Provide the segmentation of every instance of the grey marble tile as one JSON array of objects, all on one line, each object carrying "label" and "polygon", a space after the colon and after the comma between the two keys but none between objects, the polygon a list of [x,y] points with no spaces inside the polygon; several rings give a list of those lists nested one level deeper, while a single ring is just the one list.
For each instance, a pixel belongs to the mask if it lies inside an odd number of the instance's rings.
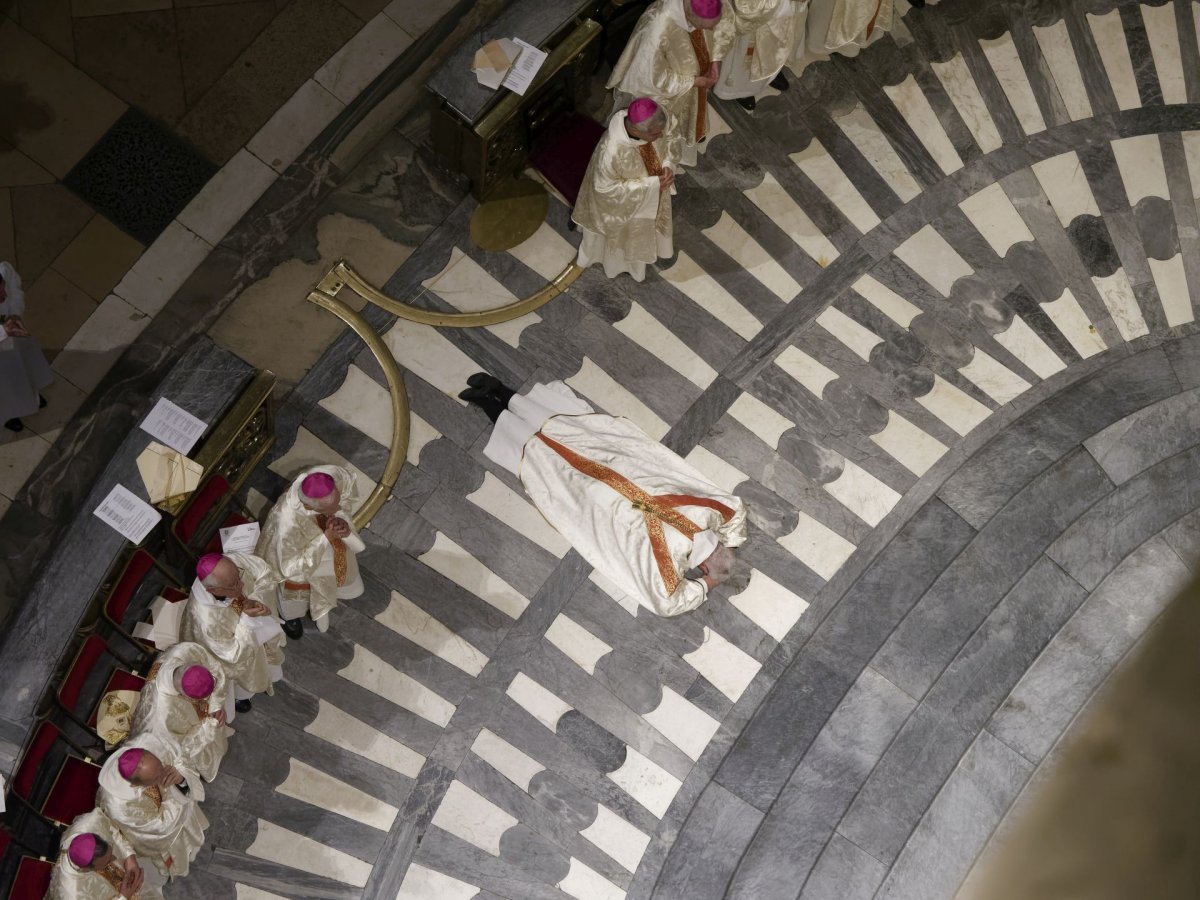
[{"label": "grey marble tile", "polygon": [[1193,334],[1164,344],[1163,349],[1183,390],[1190,390],[1200,387],[1200,335]]},{"label": "grey marble tile", "polygon": [[[518,897],[534,900],[569,900],[569,895],[556,889],[553,885],[531,878],[521,865],[492,855],[435,826],[430,826],[426,838],[420,845],[414,857],[414,861],[480,886],[507,900]],[[551,862],[561,867],[566,863],[565,856]]]},{"label": "grey marble tile", "polygon": [[1177,520],[1161,533],[1164,538],[1179,557],[1192,571],[1200,570],[1200,512],[1194,512],[1186,515]]},{"label": "grey marble tile", "polygon": [[840,835],[834,834],[826,846],[800,894],[798,900],[868,900],[873,896],[888,871],[886,866]]},{"label": "grey marble tile", "polygon": [[1193,389],[1150,405],[1111,425],[1085,441],[1083,445],[1118,486],[1168,457],[1200,443],[1200,395]]}]

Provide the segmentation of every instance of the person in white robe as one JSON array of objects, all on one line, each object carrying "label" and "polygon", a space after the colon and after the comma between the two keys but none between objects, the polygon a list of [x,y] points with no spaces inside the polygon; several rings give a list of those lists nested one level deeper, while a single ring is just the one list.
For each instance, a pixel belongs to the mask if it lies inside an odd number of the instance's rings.
[{"label": "person in white robe", "polygon": [[161,877],[153,868],[147,870],[139,863],[132,847],[112,821],[98,808],[76,817],[60,840],[60,852],[53,869],[47,900],[162,900]]},{"label": "person in white robe", "polygon": [[198,643],[183,642],[172,646],[160,654],[153,665],[142,688],[131,726],[131,735],[150,733],[166,742],[181,760],[209,783],[216,777],[220,763],[228,749],[227,702],[232,702],[223,663]]},{"label": "person in white robe", "polygon": [[758,100],[770,87],[783,92],[789,85],[782,71],[795,51],[798,30],[804,32],[808,0],[729,0],[726,15],[733,18],[736,36],[722,66],[714,91],[719,98],[735,100],[749,111],[754,111]]},{"label": "person in white robe", "polygon": [[835,52],[848,57],[857,56],[861,49],[880,39],[886,33],[893,30],[895,22],[894,0],[809,0],[809,8],[803,33],[796,42],[796,48],[788,67],[798,76],[807,65],[815,61],[827,59]]},{"label": "person in white robe", "polygon": [[273,694],[273,684],[282,679],[283,649],[286,643],[277,610],[277,587],[282,577],[263,560],[251,554],[233,552],[226,554],[205,554],[197,563],[197,576],[192,585],[180,629],[181,640],[200,644],[222,663],[227,678],[233,685],[234,708],[226,708],[227,721],[232,721],[235,713],[245,713],[251,709],[251,698],[258,693]]},{"label": "person in white robe", "polygon": [[721,64],[734,38],[732,17],[723,15],[721,0],[654,0],[643,13],[612,72],[607,87],[615,91],[616,107],[625,109],[635,98],[648,97],[665,109],[672,132],[670,137],[679,138],[679,165],[695,166],[699,146],[709,134],[708,93],[720,77]]},{"label": "person in white robe", "polygon": [[516,475],[539,511],[599,573],[658,615],[673,616],[695,609],[706,599],[708,590],[728,579],[733,569],[733,550],[748,537],[744,501],[722,490],[681,458],[626,419],[597,413],[560,381],[537,385],[525,396],[518,395],[491,376],[477,372],[469,389],[458,395],[482,408],[496,424],[483,453],[491,460]]},{"label": "person in white robe", "polygon": [[25,327],[22,317],[25,311],[25,297],[20,277],[9,262],[0,261],[0,377],[0,420],[9,431],[20,432],[25,427],[21,417],[35,413],[46,404],[39,392],[53,381],[52,371],[40,347]]},{"label": "person in white robe", "polygon": [[646,266],[674,254],[671,203],[675,179],[673,167],[678,156],[679,139],[665,136],[668,122],[666,113],[653,99],[641,98],[614,114],[589,163],[572,216],[583,232],[576,263],[584,268],[599,262],[610,279],[627,272],[635,281],[644,281]]},{"label": "person in white robe", "polygon": [[340,466],[318,466],[302,472],[279,499],[268,515],[257,546],[257,553],[283,575],[279,605],[288,637],[298,637],[302,632],[302,617],[307,613],[322,633],[329,628],[329,615],[339,601],[359,597],[364,591],[356,556],[366,548],[353,526],[353,511],[358,501],[353,474]]},{"label": "person in white robe", "polygon": [[198,803],[204,796],[203,780],[176,756],[166,743],[149,733],[130,737],[123,749],[109,757],[100,770],[96,805],[120,830],[138,857],[149,860],[161,874],[170,878],[185,876],[204,843],[204,831],[209,824]]}]

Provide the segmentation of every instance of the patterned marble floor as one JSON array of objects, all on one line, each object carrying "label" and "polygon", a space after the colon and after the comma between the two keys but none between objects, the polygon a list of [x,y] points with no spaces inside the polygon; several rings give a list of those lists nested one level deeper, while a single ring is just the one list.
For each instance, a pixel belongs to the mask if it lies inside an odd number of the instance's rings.
[{"label": "patterned marble floor", "polygon": [[[208,803],[211,847],[170,897],[365,897],[403,900],[954,897],[1044,774],[1064,733],[1200,558],[1200,496],[1193,473],[1200,448],[1200,350],[1191,297],[1200,283],[1200,75],[1196,3],[1089,2],[981,4],[950,1],[905,15],[906,28],[856,58],[812,67],[789,92],[763,101],[752,117],[727,104],[703,162],[682,180],[676,211],[678,256],[641,286],[589,272],[566,294],[525,319],[469,332],[435,331],[367,311],[406,373],[414,435],[397,490],[367,532],[366,596],[337,610],[330,633],[290,645],[284,686],[245,718]],[[478,368],[520,385],[561,377],[597,407],[627,416],[748,502],[752,527],[741,574],[693,615],[655,619],[589,569],[523,498],[518,482],[483,458],[487,420],[453,396]],[[342,459],[368,484],[381,473],[391,426],[381,371],[351,335],[337,340],[280,411],[280,449],[251,495],[260,504],[305,464]],[[531,239],[508,253],[483,253],[469,243],[465,200],[384,286],[389,295],[434,308],[479,309],[524,297],[556,274],[574,253],[561,206]]]}]

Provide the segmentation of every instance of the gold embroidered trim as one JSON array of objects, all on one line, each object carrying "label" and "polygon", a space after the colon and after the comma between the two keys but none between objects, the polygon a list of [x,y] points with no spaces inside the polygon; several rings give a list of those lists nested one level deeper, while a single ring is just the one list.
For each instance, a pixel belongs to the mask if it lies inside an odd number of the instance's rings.
[{"label": "gold embroidered trim", "polygon": [[[329,540],[334,552],[333,565],[337,587],[345,584],[348,570],[347,555],[347,549],[345,544],[340,538],[334,538]],[[329,517],[323,514],[318,514],[315,518],[316,523],[323,533],[329,523]]]},{"label": "gold embroidered trim", "polygon": [[162,794],[160,788],[154,785],[144,788],[146,794],[154,803],[157,808],[161,809],[162,801]]},{"label": "gold embroidered trim", "polygon": [[649,141],[638,146],[639,152],[648,175],[655,177],[661,175],[662,171],[661,163],[653,146]]},{"label": "gold embroidered trim", "polygon": [[[124,881],[125,874],[124,870],[117,862],[113,861],[103,870],[97,873],[107,881],[112,888],[121,897],[125,897],[121,892],[121,887]],[[128,900],[138,900],[139,895],[135,893]]]},{"label": "gold embroidered trim", "polygon": [[[702,77],[706,75],[711,65],[711,58],[702,29],[697,28],[688,33],[696,58],[699,70],[698,75]],[[697,116],[695,127],[695,141],[699,142],[706,137],[707,88],[697,88],[698,93]]]}]

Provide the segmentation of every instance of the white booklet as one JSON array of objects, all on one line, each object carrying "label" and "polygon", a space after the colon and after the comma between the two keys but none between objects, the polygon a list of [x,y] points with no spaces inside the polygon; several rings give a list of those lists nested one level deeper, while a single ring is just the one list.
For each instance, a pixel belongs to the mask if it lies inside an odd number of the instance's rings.
[{"label": "white booklet", "polygon": [[163,443],[186,456],[206,430],[208,423],[204,422],[164,397],[159,399],[155,406],[141,423],[139,427]]},{"label": "white booklet", "polygon": [[524,95],[547,58],[547,53],[517,37],[512,40],[521,50],[520,54],[510,68],[501,85],[520,95]]},{"label": "white booklet", "polygon": [[260,533],[260,527],[257,521],[245,524],[219,529],[221,545],[224,552],[246,552],[253,553],[257,544]]},{"label": "white booklet", "polygon": [[161,514],[148,503],[134,494],[122,485],[116,484],[108,495],[94,511],[95,515],[134,544],[140,544],[150,532],[161,520]]}]

